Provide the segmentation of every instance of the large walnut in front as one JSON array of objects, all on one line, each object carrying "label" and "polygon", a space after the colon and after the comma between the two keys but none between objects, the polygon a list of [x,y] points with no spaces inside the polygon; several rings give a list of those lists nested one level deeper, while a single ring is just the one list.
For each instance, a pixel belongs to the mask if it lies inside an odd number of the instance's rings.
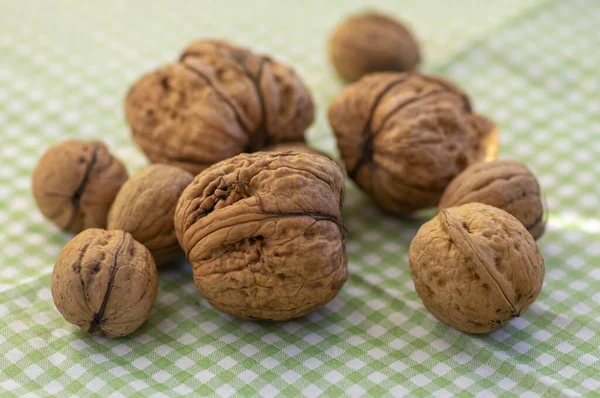
[{"label": "large walnut in front", "polygon": [[349,176],[385,210],[396,214],[409,213],[437,205],[445,188],[451,180],[471,164],[496,158],[498,148],[498,138],[495,125],[487,119],[473,112],[470,100],[464,92],[451,83],[438,77],[409,73],[377,73],[368,75],[343,90],[329,107],[329,120],[337,139],[337,143]]},{"label": "large walnut in front", "polygon": [[85,333],[115,337],[125,336],[133,332],[145,322],[148,317],[158,289],[158,273],[150,252],[141,244],[134,240],[130,233],[115,230],[107,231],[100,229],[90,228],[77,235],[62,249],[52,274],[52,284],[51,289],[54,302],[58,310],[67,321],[77,326]]},{"label": "large walnut in front", "polygon": [[456,329],[469,333],[487,333],[499,327],[517,315],[536,299],[542,287],[544,274],[544,261],[532,236],[517,219],[503,210],[480,203],[470,203],[465,205],[441,210],[439,214],[420,228],[409,248],[409,264],[416,290],[428,310],[442,322]]},{"label": "large walnut in front", "polygon": [[347,278],[347,260],[345,250],[341,206],[343,190],[343,174],[335,163],[323,156],[292,152],[280,153],[261,152],[254,154],[242,154],[214,165],[196,177],[180,197],[175,216],[175,226],[178,239],[193,267],[195,282],[200,291],[214,307],[241,318],[269,320],[286,320],[302,316],[321,307],[335,297]]},{"label": "large walnut in front", "polygon": [[176,205],[180,195],[194,177],[191,173],[174,166],[162,164],[152,164],[141,170],[130,178],[123,186],[117,195],[108,216],[108,229],[122,230],[131,233],[135,240],[141,243],[150,250],[158,266],[175,258],[181,251],[174,229],[174,217]]},{"label": "large walnut in front", "polygon": [[174,164],[196,174],[212,164],[240,153],[261,150],[269,145],[281,142],[304,141],[304,132],[314,119],[314,107],[310,93],[297,74],[289,67],[270,58],[221,40],[204,40],[191,43],[184,51],[179,63],[168,65],[145,75],[132,86],[126,98],[125,111],[134,139],[152,162]]},{"label": "large walnut in front", "polygon": [[66,140],[50,148],[41,158],[33,173],[32,182],[33,195],[42,214],[63,230],[74,233],[78,233],[87,228],[102,228],[106,227],[109,209],[117,193],[128,177],[127,171],[123,164],[111,154],[105,144],[99,141]]},{"label": "large walnut in front", "polygon": [[468,203],[477,202],[486,204],[503,209],[519,220],[532,235],[536,239],[542,235],[545,229],[544,210],[541,193],[540,186],[535,176],[527,166],[520,162],[513,160],[497,160],[491,162],[475,164],[469,167],[448,185],[439,203],[439,209],[457,206]]}]

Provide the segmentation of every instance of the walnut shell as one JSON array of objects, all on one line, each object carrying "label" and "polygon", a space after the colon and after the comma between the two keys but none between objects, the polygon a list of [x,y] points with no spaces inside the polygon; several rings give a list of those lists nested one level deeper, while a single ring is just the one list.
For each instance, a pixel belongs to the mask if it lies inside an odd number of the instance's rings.
[{"label": "walnut shell", "polygon": [[386,15],[371,12],[367,12],[349,17],[336,27],[329,40],[329,51],[331,60],[336,70],[342,79],[351,82],[358,80],[367,73],[388,71],[405,72],[415,70],[420,62],[421,58],[418,44],[408,28],[401,23]]},{"label": "walnut shell", "polygon": [[491,162],[472,165],[456,177],[447,187],[438,205],[439,209],[452,207],[472,202],[479,202],[503,209],[519,220],[536,240],[542,235],[545,229],[544,210],[539,183],[529,168],[522,163],[514,160],[497,160]]},{"label": "walnut shell", "polygon": [[314,119],[314,107],[310,93],[297,74],[290,68],[268,57],[255,54],[249,50],[221,40],[203,40],[194,42],[186,48],[179,63],[166,66],[145,75],[134,84],[127,95],[125,106],[126,117],[131,127],[133,138],[152,162],[173,164],[197,174],[212,164],[240,153],[257,151],[273,143],[304,140],[304,132]]},{"label": "walnut shell", "polygon": [[42,214],[63,230],[73,233],[77,233],[88,228],[105,228],[109,209],[117,193],[122,185],[128,178],[127,170],[119,160],[112,156],[104,143],[97,141],[66,140],[48,149],[40,160],[33,173],[32,182],[33,195]]},{"label": "walnut shell", "polygon": [[442,322],[458,330],[469,333],[487,333],[499,327],[517,315],[536,299],[542,287],[544,272],[544,261],[533,238],[518,220],[503,210],[480,203],[472,203],[441,210],[439,214],[420,228],[409,248],[409,263],[415,287],[426,308]]},{"label": "walnut shell", "polygon": [[287,143],[282,143],[271,145],[264,149],[264,151],[269,152],[288,152],[288,151],[304,153],[329,157],[329,156],[318,150],[314,148],[309,146],[303,142],[285,142]]},{"label": "walnut shell", "polygon": [[494,124],[486,118],[473,113],[470,101],[466,94],[450,82],[432,76],[408,73],[377,73],[368,75],[343,90],[329,107],[329,120],[337,139],[337,143],[349,176],[385,210],[397,214],[409,213],[437,205],[444,190],[450,181],[471,164],[496,158],[498,145],[498,135]]},{"label": "walnut shell", "polygon": [[51,289],[54,302],[58,310],[66,320],[80,328],[83,332],[95,335],[103,335],[107,337],[118,337],[128,335],[140,327],[148,317],[158,289],[158,273],[150,252],[141,244],[135,241],[130,233],[115,230],[109,231],[92,228],[84,231],[73,238],[62,250],[53,271]]},{"label": "walnut shell", "polygon": [[193,267],[194,279],[199,290],[215,308],[241,318],[281,321],[302,316],[321,307],[334,298],[347,279],[347,261],[344,243],[341,206],[343,190],[343,175],[338,166],[326,157],[301,153],[262,153],[242,154],[214,165],[197,176],[180,197],[175,216],[175,226],[178,239]]},{"label": "walnut shell", "polygon": [[176,237],[174,227],[174,216],[177,202],[182,192],[195,177],[190,173],[177,167],[163,164],[154,164],[146,167],[130,178],[123,186],[117,195],[108,216],[108,229],[117,229],[131,233],[134,239],[148,248],[152,254],[157,265],[170,261],[182,252]]}]

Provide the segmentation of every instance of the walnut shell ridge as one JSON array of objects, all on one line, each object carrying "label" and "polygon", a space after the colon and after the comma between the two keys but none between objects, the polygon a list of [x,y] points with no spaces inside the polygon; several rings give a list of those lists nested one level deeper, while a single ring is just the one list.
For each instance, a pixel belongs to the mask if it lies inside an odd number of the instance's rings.
[{"label": "walnut shell ridge", "polygon": [[513,160],[496,160],[490,162],[476,164],[469,167],[455,178],[447,187],[438,205],[439,209],[457,206],[472,202],[479,202],[503,209],[519,220],[536,240],[543,234],[545,227],[545,213],[539,184],[535,176],[527,166],[520,162]]},{"label": "walnut shell ridge", "polygon": [[88,228],[105,228],[107,223],[107,215],[114,199],[121,186],[128,178],[127,170],[119,160],[112,156],[105,144],[99,141],[66,140],[49,148],[40,160],[33,173],[32,182],[33,195],[42,214],[60,228],[71,233],[77,233]]},{"label": "walnut shell ridge", "polygon": [[196,285],[205,298],[216,308],[240,318],[281,321],[302,316],[321,307],[335,297],[347,279],[347,263],[341,206],[343,191],[343,174],[334,162],[323,156],[292,152],[278,153],[261,152],[253,154],[242,154],[214,165],[197,176],[180,197],[175,216],[175,226],[178,239],[192,265]]},{"label": "walnut shell ridge", "polygon": [[542,287],[544,274],[544,261],[532,236],[517,219],[503,210],[480,203],[471,203],[464,205],[441,210],[439,214],[420,228],[409,248],[409,264],[416,290],[428,310],[443,323],[466,333],[487,333],[501,326],[509,320],[518,315],[536,299]]},{"label": "walnut shell ridge", "polygon": [[191,173],[174,166],[162,164],[153,164],[146,167],[135,174],[125,183],[117,195],[108,216],[108,229],[122,230],[131,233],[134,239],[148,248],[152,254],[156,264],[160,265],[173,259],[182,252],[175,234],[174,223],[175,208],[180,195],[194,177]]},{"label": "walnut shell ridge", "polygon": [[150,252],[141,244],[135,241],[129,233],[115,230],[111,231],[90,228],[77,235],[62,249],[52,274],[52,284],[51,289],[54,302],[58,310],[66,320],[80,328],[83,332],[95,335],[101,335],[112,338],[128,335],[137,329],[147,320],[158,290],[158,273]]},{"label": "walnut shell ridge", "polygon": [[179,63],[167,65],[143,76],[130,89],[125,102],[125,112],[134,140],[152,162],[173,164],[196,174],[215,163],[243,152],[253,152],[279,142],[304,141],[304,132],[314,119],[314,105],[309,91],[299,77],[291,68],[268,57],[256,54],[249,50],[221,40],[202,40],[191,43],[184,51]]},{"label": "walnut shell ridge", "polygon": [[386,15],[372,12],[368,12],[351,16],[338,25],[333,32],[329,41],[329,52],[332,63],[340,77],[346,81],[352,82],[369,73],[387,71],[404,72],[416,70],[421,60],[421,56],[418,43],[408,28],[398,21]]},{"label": "walnut shell ridge", "polygon": [[374,73],[366,76],[343,90],[330,105],[328,113],[329,120],[337,139],[337,144],[349,176],[385,210],[392,213],[405,214],[437,205],[444,190],[450,181],[471,164],[493,159],[498,155],[498,135],[495,125],[484,117],[474,113],[469,99],[464,92],[451,83],[437,77],[412,73]]}]

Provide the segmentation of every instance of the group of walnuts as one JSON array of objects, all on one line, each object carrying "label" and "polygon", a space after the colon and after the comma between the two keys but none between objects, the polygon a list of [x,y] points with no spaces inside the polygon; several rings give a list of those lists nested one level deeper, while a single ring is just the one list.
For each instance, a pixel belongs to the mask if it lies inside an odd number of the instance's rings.
[{"label": "group of walnuts", "polygon": [[[134,332],[147,318],[159,288],[157,267],[183,252],[193,267],[194,281],[204,297],[218,309],[243,319],[288,320],[318,309],[335,297],[348,277],[342,211],[344,175],[338,164],[305,144],[304,132],[313,121],[315,109],[308,89],[293,69],[279,62],[222,40],[201,40],[188,45],[177,62],[147,73],[134,83],[126,97],[125,112],[134,140],[152,163],[129,179],[125,166],[100,142],[66,141],[47,150],[33,173],[33,194],[42,213],[62,229],[77,235],[62,249],[52,275],[52,299],[65,319],[88,333],[116,337]],[[418,45],[406,27],[384,15],[369,13],[350,17],[335,30],[330,41],[331,60],[341,77],[348,81],[359,80],[345,88],[330,105],[328,114],[348,176],[387,213],[404,216],[437,205],[438,215],[422,226],[410,246],[409,261],[415,286],[426,307],[443,322],[464,332],[481,333],[496,329],[534,301],[542,286],[544,263],[535,242],[544,230],[544,214],[538,182],[528,168],[517,161],[497,160],[498,132],[494,123],[474,112],[469,98],[461,89],[444,79],[413,72],[420,60]]]}]

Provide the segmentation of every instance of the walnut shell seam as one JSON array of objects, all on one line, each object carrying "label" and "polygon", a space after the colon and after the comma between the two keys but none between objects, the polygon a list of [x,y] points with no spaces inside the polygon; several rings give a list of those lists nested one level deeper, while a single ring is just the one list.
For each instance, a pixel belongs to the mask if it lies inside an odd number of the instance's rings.
[{"label": "walnut shell seam", "polygon": [[515,297],[514,291],[512,292],[506,292],[502,286],[506,284],[501,284],[490,270],[491,265],[479,256],[478,252],[474,247],[471,235],[465,232],[466,225],[461,223],[446,210],[442,210],[440,214],[440,220],[442,224],[446,226],[446,230],[458,249],[463,250],[467,248],[460,242],[466,242],[468,247],[468,251],[473,254],[473,258],[479,267],[485,270],[489,277],[496,285],[499,291],[502,292],[504,298],[511,308],[511,316],[518,316],[519,312],[515,308],[515,303],[508,297]]},{"label": "walnut shell seam", "polygon": [[80,205],[81,197],[84,191],[89,179],[89,177],[97,160],[97,156],[99,148],[99,146],[96,142],[93,146],[92,152],[90,160],[86,166],[85,172],[80,184],[76,190],[71,197],[71,202],[73,207],[73,211],[69,221],[67,223],[64,228],[65,230],[69,230],[72,226],[76,218]]},{"label": "walnut shell seam", "polygon": [[[271,215],[275,218],[284,217],[300,217],[307,216],[312,218],[316,221],[328,221],[336,224],[340,230],[343,243],[346,237],[346,230],[340,217],[322,212],[310,212],[306,211],[296,212],[292,212],[270,211],[265,208],[258,192],[250,185],[250,181],[237,181],[236,183],[224,188],[220,188],[216,187],[208,197],[213,196],[220,199],[216,192],[217,189],[227,192],[231,188],[242,186],[246,189],[250,190],[250,196],[256,197],[260,212],[250,214],[246,212],[245,216],[254,215],[256,220],[272,218]],[[233,219],[231,222],[220,226],[218,229],[210,231],[205,235],[200,235],[192,244],[188,244],[190,250],[201,240],[210,234],[215,232],[219,229],[226,228],[240,224]],[[214,202],[213,206],[196,213],[194,222],[207,216],[214,211],[218,201]],[[271,156],[276,157],[296,156],[297,152],[288,152],[272,154]],[[343,187],[339,197],[343,198]],[[189,250],[185,250],[186,258],[189,254]],[[342,200],[340,200],[340,213],[341,215]],[[192,225],[186,221],[187,228]],[[260,172],[253,176],[253,178],[258,176]],[[249,197],[243,198],[248,199]]]},{"label": "walnut shell seam", "polygon": [[[123,247],[128,236],[130,235],[123,233],[121,241],[115,252],[113,261],[111,267],[107,288],[101,306],[98,311],[94,315],[88,331],[86,332],[91,334],[94,333],[96,328],[100,325],[103,320],[104,314],[114,283],[115,276],[117,268],[117,261],[119,254]],[[81,259],[85,254],[85,248],[81,253]]]},{"label": "walnut shell seam", "polygon": [[[266,118],[267,116],[265,103],[263,94],[259,84],[265,63],[269,62],[271,58],[261,55],[257,55],[260,60],[256,77],[249,71],[247,67],[241,60],[234,56],[230,57],[226,55],[227,58],[238,64],[241,69],[251,82],[256,92],[261,110],[261,120],[255,131],[250,131],[241,117],[237,108],[220,89],[218,89],[214,82],[201,72],[184,62],[187,57],[192,57],[198,54],[192,50],[187,50],[180,56],[180,62],[189,70],[203,80],[215,90],[221,98],[225,101],[235,114],[239,124],[243,127],[245,131],[250,137],[259,136],[258,142],[251,140],[249,151],[254,152],[270,144],[270,134],[267,128]],[[219,43],[215,43],[216,47],[221,49],[225,47]]]}]

